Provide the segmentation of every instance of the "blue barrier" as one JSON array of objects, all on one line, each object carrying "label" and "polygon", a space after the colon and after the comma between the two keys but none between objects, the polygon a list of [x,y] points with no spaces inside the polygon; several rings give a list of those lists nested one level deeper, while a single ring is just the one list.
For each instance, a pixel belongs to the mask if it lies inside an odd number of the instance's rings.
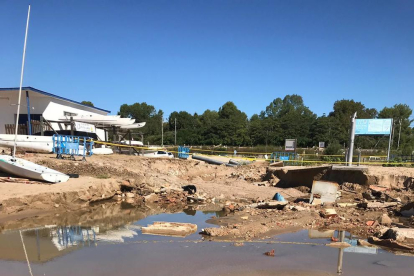
[{"label": "blue barrier", "polygon": [[182,159],[188,159],[189,155],[190,149],[189,147],[179,146],[178,149],[178,157]]},{"label": "blue barrier", "polygon": [[91,156],[92,152],[93,142],[90,137],[59,135],[55,134],[53,137],[53,153],[57,154],[57,159],[63,159],[63,155],[69,155],[70,159],[74,159],[74,156],[83,156],[82,160],[86,160],[86,156]]}]

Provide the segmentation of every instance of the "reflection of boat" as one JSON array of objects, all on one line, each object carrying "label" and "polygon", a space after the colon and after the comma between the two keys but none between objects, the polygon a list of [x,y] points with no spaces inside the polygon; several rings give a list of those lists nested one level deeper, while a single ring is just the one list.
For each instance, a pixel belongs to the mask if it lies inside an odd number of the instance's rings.
[{"label": "reflection of boat", "polygon": [[65,182],[69,179],[69,176],[52,169],[45,167],[23,159],[14,157],[7,155],[0,155],[0,170],[20,177],[50,182],[54,183]]}]

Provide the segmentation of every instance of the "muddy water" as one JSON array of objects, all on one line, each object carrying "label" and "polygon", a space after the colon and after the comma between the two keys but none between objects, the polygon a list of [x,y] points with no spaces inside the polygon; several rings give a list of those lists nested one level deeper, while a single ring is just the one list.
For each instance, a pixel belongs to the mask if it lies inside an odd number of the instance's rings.
[{"label": "muddy water", "polygon": [[[355,238],[346,233],[345,240],[355,246],[345,249],[340,259],[340,250],[324,246],[332,233],[311,232],[305,231],[281,235],[265,241],[247,242],[242,246],[236,246],[230,242],[212,242],[205,240],[197,233],[184,238],[156,236],[142,234],[139,228],[155,221],[188,222],[197,224],[199,229],[212,226],[205,222],[209,217],[221,215],[215,212],[188,211],[174,214],[162,214],[145,216],[152,213],[147,210],[135,209],[128,214],[128,219],[112,218],[105,217],[102,221],[95,217],[92,225],[85,222],[74,223],[73,219],[63,218],[58,220],[50,218],[51,223],[47,224],[44,217],[39,223],[32,221],[28,224],[37,226],[30,229],[15,230],[11,229],[3,230],[0,236],[0,275],[32,275],[57,275],[222,275],[318,275],[338,275],[338,262],[342,264],[342,275],[412,275],[414,257],[398,256],[379,249],[369,249],[356,246]],[[275,257],[269,257],[262,253],[275,249]],[[126,216],[123,211],[115,214]]]}]

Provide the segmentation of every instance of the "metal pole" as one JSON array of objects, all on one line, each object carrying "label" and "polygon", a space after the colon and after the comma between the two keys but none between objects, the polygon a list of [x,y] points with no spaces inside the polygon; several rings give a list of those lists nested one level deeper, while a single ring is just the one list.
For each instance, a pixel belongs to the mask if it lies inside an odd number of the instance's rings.
[{"label": "metal pole", "polygon": [[355,136],[355,132],[356,120],[357,112],[355,112],[351,118],[351,127],[349,144],[348,159],[348,166],[352,166],[353,152]]},{"label": "metal pole", "polygon": [[399,122],[400,126],[399,124],[399,134],[397,146],[397,151],[399,149],[400,141],[401,133],[401,129],[402,119],[400,119]]},{"label": "metal pole", "polygon": [[[344,248],[340,248],[339,250],[338,259],[338,263],[337,272],[340,276],[342,274],[343,260],[343,258]],[[343,242],[345,237],[345,232],[343,231],[339,231],[339,238],[340,242]]]},{"label": "metal pole", "polygon": [[177,135],[176,137],[177,132],[176,123],[177,121],[175,117],[175,141],[174,145],[178,144],[177,143],[176,141]]},{"label": "metal pole", "polygon": [[27,104],[28,120],[28,135],[32,135],[31,121],[30,108],[30,104],[29,91],[26,91],[26,98]]},{"label": "metal pole", "polygon": [[41,136],[44,136],[44,121],[43,116],[40,116],[40,122]]},{"label": "metal pole", "polygon": [[[389,142],[387,156],[387,162],[389,162],[390,158],[391,142],[392,139],[391,138],[393,134],[393,128],[391,128],[391,132],[389,136]],[[390,125],[393,125],[393,119],[390,120],[392,120],[392,124]]]},{"label": "metal pole", "polygon": [[73,117],[70,117],[70,130],[71,136],[74,136],[74,124]]},{"label": "metal pole", "polygon": [[21,95],[24,70],[25,59],[27,40],[29,23],[30,13],[30,4],[28,8],[28,13],[27,20],[25,36],[23,52],[22,64],[19,91],[16,119],[15,132],[14,146],[13,153],[13,159],[15,159],[15,155],[17,143],[18,126],[20,110]]}]

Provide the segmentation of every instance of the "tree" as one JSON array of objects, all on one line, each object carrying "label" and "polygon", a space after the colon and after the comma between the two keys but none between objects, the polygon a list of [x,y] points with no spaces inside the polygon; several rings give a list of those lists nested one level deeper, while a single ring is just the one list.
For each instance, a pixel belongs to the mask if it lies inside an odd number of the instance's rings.
[{"label": "tree", "polygon": [[94,104],[90,101],[82,101],[81,104],[87,105],[93,107],[94,107]]},{"label": "tree", "polygon": [[212,131],[216,131],[223,144],[236,146],[249,144],[249,139],[247,131],[247,124],[248,120],[246,114],[238,109],[233,102],[227,102],[219,109],[218,114],[218,120],[216,125],[212,127]]},{"label": "tree", "polygon": [[412,138],[413,132],[411,125],[414,122],[410,118],[412,114],[412,109],[408,105],[404,104],[397,104],[392,107],[385,107],[378,113],[378,118],[393,118],[393,141],[392,148],[400,150],[400,152],[406,155],[411,155],[414,148],[414,142]]},{"label": "tree", "polygon": [[[158,135],[160,140],[161,134],[161,123],[163,114],[163,110],[156,110],[155,107],[144,102],[142,103],[135,103],[131,105],[125,104],[121,105],[118,115],[121,115],[122,117],[131,118],[136,120],[136,122],[146,122],[146,125],[140,130],[147,135],[151,136]],[[147,139],[150,138],[149,140],[151,143],[151,137],[147,137]]]},{"label": "tree", "polygon": [[[357,111],[357,118],[362,119],[372,119],[376,117],[378,113],[376,109],[372,108],[367,108],[360,102],[356,102],[353,100],[347,100],[343,99],[335,102],[333,107],[333,111],[328,116],[334,118],[333,122],[336,127],[332,137],[336,140],[338,140],[340,144],[347,143],[349,138],[350,120],[351,116]],[[362,142],[367,138],[362,138],[361,140]]]}]

